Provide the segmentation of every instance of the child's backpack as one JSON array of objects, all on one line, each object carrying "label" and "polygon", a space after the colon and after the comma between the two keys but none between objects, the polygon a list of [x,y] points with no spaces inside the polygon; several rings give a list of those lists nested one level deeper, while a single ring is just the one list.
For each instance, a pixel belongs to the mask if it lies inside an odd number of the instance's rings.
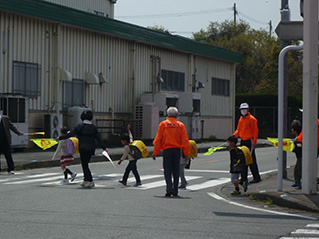
[{"label": "child's backpack", "polygon": [[130,152],[131,156],[135,159],[146,158],[149,154],[147,148],[144,143],[140,140],[134,140],[130,145]]},{"label": "child's backpack", "polygon": [[236,147],[240,150],[237,151],[237,154],[240,154],[241,160],[243,160],[243,163],[244,161],[246,165],[249,165],[253,163],[253,161],[251,153],[248,147],[244,146]]},{"label": "child's backpack", "polygon": [[68,155],[74,155],[74,154],[79,152],[78,149],[78,139],[74,137],[70,137],[72,138],[66,139],[66,149],[64,153]]}]

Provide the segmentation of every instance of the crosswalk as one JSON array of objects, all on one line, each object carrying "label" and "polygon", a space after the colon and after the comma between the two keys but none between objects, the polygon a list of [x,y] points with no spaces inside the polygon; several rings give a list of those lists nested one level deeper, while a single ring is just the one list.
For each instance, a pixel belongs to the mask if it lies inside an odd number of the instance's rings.
[{"label": "crosswalk", "polygon": [[309,224],[304,227],[306,228],[297,229],[293,231],[289,234],[289,236],[280,237],[279,239],[319,239],[319,224],[317,223],[313,223],[315,224]]},{"label": "crosswalk", "polygon": [[[0,178],[0,184],[7,185],[21,185],[34,184],[44,186],[61,186],[66,184],[62,184],[63,176],[60,172],[58,173],[42,173],[31,175],[17,174],[14,176],[9,176],[3,179]],[[188,183],[189,181],[189,185],[185,191],[196,191],[209,188],[226,183],[230,182],[230,178],[220,178],[210,179],[212,178],[206,179],[202,176],[186,176]],[[148,190],[166,186],[163,174],[154,174],[150,175],[140,175],[143,185],[138,187],[127,187],[128,189],[141,190]],[[93,178],[95,182],[96,187],[100,188],[107,187],[111,185],[119,185],[118,180],[122,178],[122,174],[116,173],[110,173],[112,174],[96,175],[93,174]],[[72,182],[67,183],[71,185],[79,184],[83,179],[83,173],[78,173],[76,179]],[[132,184],[136,181],[134,177],[129,177],[127,183],[128,185]]]}]

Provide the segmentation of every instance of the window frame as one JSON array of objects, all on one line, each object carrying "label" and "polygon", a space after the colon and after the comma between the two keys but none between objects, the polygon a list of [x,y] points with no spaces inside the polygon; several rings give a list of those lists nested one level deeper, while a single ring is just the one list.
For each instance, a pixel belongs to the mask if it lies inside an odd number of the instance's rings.
[{"label": "window frame", "polygon": [[[86,86],[85,80],[79,79],[72,79],[72,82],[65,81],[63,82],[62,97],[62,107],[63,111],[65,111],[69,108],[75,106],[85,106],[85,84]],[[76,102],[79,98],[80,95],[79,94],[81,94],[82,101],[80,102]],[[77,86],[82,86],[82,89],[77,89],[76,90]],[[78,90],[83,91],[79,93],[78,92]],[[65,88],[68,87],[68,89]],[[68,96],[67,98],[65,97]]]},{"label": "window frame", "polygon": [[162,68],[161,72],[161,76],[164,81],[165,82],[161,83],[161,89],[167,91],[172,91],[185,92],[185,73],[183,72],[172,71],[168,70],[163,70]]},{"label": "window frame", "polygon": [[[12,93],[17,95],[21,95],[30,98],[36,98],[40,96],[41,94],[41,67],[39,64],[35,63],[17,61],[13,61],[12,66]],[[31,90],[34,89],[36,90]]]},{"label": "window frame", "polygon": [[212,77],[211,92],[212,96],[213,95],[221,96],[230,97],[230,81],[229,79],[225,79],[214,77]]}]

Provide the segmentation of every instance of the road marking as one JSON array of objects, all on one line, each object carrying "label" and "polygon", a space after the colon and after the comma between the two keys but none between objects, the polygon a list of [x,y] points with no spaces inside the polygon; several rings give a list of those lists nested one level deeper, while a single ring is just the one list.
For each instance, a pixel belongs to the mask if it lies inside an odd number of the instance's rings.
[{"label": "road marking", "polygon": [[194,190],[199,190],[207,188],[212,187],[230,182],[230,179],[228,178],[220,178],[216,179],[204,182],[204,183],[192,185],[187,187],[188,190],[191,190],[196,191]]},{"label": "road marking", "polygon": [[310,237],[312,238],[308,237],[282,237],[278,239],[319,239],[319,237]]},{"label": "road marking", "polygon": [[211,173],[229,173],[229,171],[225,170],[202,170],[194,169],[190,169],[186,171],[189,172],[196,172]]},{"label": "road marking", "polygon": [[308,234],[319,235],[319,231],[318,230],[304,229],[297,229],[297,230],[290,233],[295,234]]},{"label": "road marking", "polygon": [[[228,200],[214,193],[208,193],[208,195],[216,199],[217,200],[223,201],[229,204],[245,208],[258,211],[270,213],[280,215],[286,216],[295,217],[312,220],[317,220],[317,218],[306,216],[296,214],[292,214],[280,212],[258,208],[257,208],[250,206],[245,205],[235,202]],[[319,235],[319,230],[318,233]]]},{"label": "road marking", "polygon": [[[141,181],[146,180],[152,179],[156,178],[163,177],[163,175],[141,175],[140,177]],[[135,177],[132,177],[128,178],[127,182],[134,182],[136,181]]]},{"label": "road marking", "polygon": [[4,183],[5,184],[24,184],[36,182],[43,182],[48,181],[55,180],[63,178],[63,176],[61,175],[59,176],[51,177],[41,178],[26,180],[17,181]]},{"label": "road marking", "polygon": [[[161,180],[161,181],[152,182],[152,183],[143,184],[143,185],[138,187],[134,187],[134,189],[139,189],[144,190],[160,187],[165,186],[166,184],[165,180]],[[197,179],[202,178],[201,176],[188,176],[187,179],[187,181],[189,181]],[[162,178],[162,175],[161,176]]]},{"label": "road marking", "polygon": [[319,228],[319,224],[310,224],[306,225],[306,227],[315,228]]}]

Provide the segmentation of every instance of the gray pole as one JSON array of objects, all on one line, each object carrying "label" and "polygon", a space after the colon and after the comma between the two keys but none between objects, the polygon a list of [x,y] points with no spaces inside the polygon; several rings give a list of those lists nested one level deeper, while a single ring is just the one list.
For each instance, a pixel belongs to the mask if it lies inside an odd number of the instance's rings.
[{"label": "gray pole", "polygon": [[317,191],[317,133],[318,127],[317,123],[318,105],[318,0],[308,0],[304,2],[304,24],[303,37],[304,41],[303,68],[303,132],[302,155],[302,192],[305,194],[315,194]]},{"label": "gray pole", "polygon": [[234,14],[234,24],[236,27],[236,18],[237,12],[236,7],[236,3],[234,3],[234,8],[233,6]]},{"label": "gray pole", "polygon": [[[284,102],[283,111],[284,115],[283,120],[283,131],[284,129],[283,135],[286,139],[288,135],[288,128],[287,130],[288,121],[287,117],[288,111],[288,55],[285,55],[284,62],[284,94]],[[290,12],[289,7],[288,0],[282,0],[281,3],[281,21],[290,21]],[[282,160],[283,165],[282,170],[283,168],[283,178],[287,178],[287,154],[284,150],[283,153],[283,162]],[[288,41],[281,41],[281,49],[283,49],[291,43]]]},{"label": "gray pole", "polygon": [[291,45],[293,46],[288,46],[281,50],[278,61],[278,177],[277,175],[278,183],[278,191],[283,191],[283,186],[284,166],[283,162],[284,158],[283,149],[284,127],[284,73],[284,65],[285,61],[284,60],[288,52],[288,51],[295,50],[302,50],[304,46],[299,46]]}]

